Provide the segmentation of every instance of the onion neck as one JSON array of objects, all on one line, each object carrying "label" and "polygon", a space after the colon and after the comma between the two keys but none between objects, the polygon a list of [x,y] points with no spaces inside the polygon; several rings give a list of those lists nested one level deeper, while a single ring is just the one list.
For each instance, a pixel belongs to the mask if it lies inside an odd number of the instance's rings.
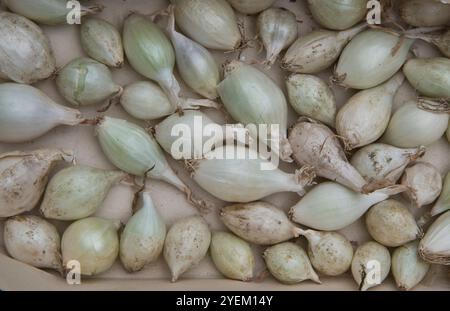
[{"label": "onion neck", "polygon": [[160,76],[160,78],[158,81],[159,84],[166,94],[168,96],[169,100],[176,110],[176,109],[180,108],[181,105],[179,95],[181,89],[177,80],[170,69],[166,69]]},{"label": "onion neck", "polygon": [[344,31],[338,32],[337,36],[337,40],[340,41],[348,42],[358,34],[368,27],[368,24],[364,22],[354,27]]}]

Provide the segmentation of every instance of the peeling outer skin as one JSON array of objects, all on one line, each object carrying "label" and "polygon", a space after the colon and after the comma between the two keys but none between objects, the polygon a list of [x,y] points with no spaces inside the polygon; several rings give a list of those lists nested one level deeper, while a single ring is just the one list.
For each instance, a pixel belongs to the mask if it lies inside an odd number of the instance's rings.
[{"label": "peeling outer skin", "polygon": [[[364,187],[366,182],[353,166],[347,160],[342,147],[335,134],[326,126],[311,119],[302,117],[298,121],[289,131],[289,140],[293,150],[293,159],[300,165],[306,165],[314,167],[317,176],[323,177],[340,183],[352,189],[357,192],[364,192]],[[305,132],[309,132],[307,136]],[[304,147],[308,147],[308,150]]]},{"label": "peeling outer skin", "polygon": [[0,217],[10,217],[33,209],[37,204],[43,193],[48,180],[48,175],[55,162],[63,160],[69,162],[74,160],[73,153],[54,149],[43,149],[30,152],[23,152],[17,151],[0,155]]}]

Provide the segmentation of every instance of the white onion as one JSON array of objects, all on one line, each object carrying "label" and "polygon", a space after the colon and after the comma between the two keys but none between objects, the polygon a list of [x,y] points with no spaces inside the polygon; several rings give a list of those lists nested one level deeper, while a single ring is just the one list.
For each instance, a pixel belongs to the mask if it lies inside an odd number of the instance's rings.
[{"label": "white onion", "polygon": [[444,33],[435,35],[436,34],[420,34],[408,35],[408,37],[410,37],[420,39],[432,44],[434,44],[446,57],[450,57],[450,30],[449,30],[445,32]]},{"label": "white onion", "polygon": [[344,30],[351,27],[360,21],[366,16],[367,6],[367,0],[335,0],[331,1],[327,0],[308,0],[309,8],[315,20],[321,25],[326,28],[338,30]]},{"label": "white onion", "polygon": [[80,124],[83,120],[79,111],[57,104],[40,90],[31,86],[27,85],[12,83],[5,83],[0,85],[0,142],[15,143],[30,141],[43,135],[55,127],[61,125],[75,125]]},{"label": "white onion", "polygon": [[426,27],[446,25],[450,24],[450,5],[435,0],[402,0],[400,7],[400,15],[403,20],[407,23],[413,26],[420,27]]},{"label": "white onion", "polygon": [[450,173],[448,173],[444,181],[443,188],[442,186],[442,191],[436,203],[433,207],[431,211],[431,216],[435,216],[448,210],[450,210]]},{"label": "white onion", "polygon": [[255,14],[264,10],[270,7],[276,0],[228,0],[228,2],[232,5],[234,9],[242,13],[247,14]]},{"label": "white onion", "polygon": [[428,262],[436,264],[450,265],[450,242],[449,238],[450,232],[450,212],[446,212],[433,222],[433,223],[428,229],[424,237],[420,242],[419,247],[419,253],[422,258]]}]

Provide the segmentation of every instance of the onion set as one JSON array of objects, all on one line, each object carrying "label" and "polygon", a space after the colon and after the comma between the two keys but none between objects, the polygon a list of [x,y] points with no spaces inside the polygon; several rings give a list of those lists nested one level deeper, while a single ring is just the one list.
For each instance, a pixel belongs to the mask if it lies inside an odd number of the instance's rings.
[{"label": "onion set", "polygon": [[428,229],[422,240],[420,241],[419,248],[419,253],[422,258],[429,263],[445,265],[450,265],[450,242],[448,238],[450,234],[450,212],[446,212],[434,221],[432,225]]},{"label": "onion set", "polygon": [[269,8],[275,1],[276,0],[228,0],[228,1],[235,10],[244,14],[255,14]]},{"label": "onion set", "polygon": [[367,6],[367,1],[363,0],[336,0],[332,1],[326,0],[308,0],[308,5],[314,19],[317,22],[325,28],[339,30],[345,30],[351,27],[360,21],[366,16]]},{"label": "onion set", "polygon": [[399,247],[395,250],[392,256],[392,273],[398,288],[407,291],[412,289],[424,279],[430,269],[430,265],[418,256],[418,242],[411,242]]},{"label": "onion set", "polygon": [[431,0],[402,0],[399,8],[400,10],[400,16],[404,21],[410,25],[418,27],[427,27],[449,25],[450,21],[450,6],[443,1]]},{"label": "onion set", "polygon": [[444,212],[448,210],[450,210],[450,174],[449,172],[444,180],[444,183],[442,187],[442,191],[439,197],[439,198],[433,207],[430,214],[433,216],[435,216]]}]

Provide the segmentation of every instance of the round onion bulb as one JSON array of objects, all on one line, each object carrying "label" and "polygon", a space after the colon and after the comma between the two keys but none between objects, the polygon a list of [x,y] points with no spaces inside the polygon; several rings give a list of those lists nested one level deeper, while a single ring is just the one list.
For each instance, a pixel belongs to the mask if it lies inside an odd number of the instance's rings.
[{"label": "round onion bulb", "polygon": [[421,236],[421,231],[416,222],[411,212],[401,203],[395,200],[387,200],[373,206],[366,215],[366,225],[369,232],[373,239],[385,246],[390,247],[398,247],[416,239]]},{"label": "round onion bulb", "polygon": [[28,215],[17,216],[7,219],[4,224],[4,231],[3,236],[6,249],[10,256],[20,261],[38,268],[47,268],[62,271],[61,255],[60,248],[60,237],[56,228],[51,224],[40,217]]},{"label": "round onion bulb", "polygon": [[359,22],[366,16],[367,6],[368,5],[366,0],[336,0],[332,1],[326,0],[308,0],[308,5],[315,21],[325,28],[339,30],[346,30]]}]

